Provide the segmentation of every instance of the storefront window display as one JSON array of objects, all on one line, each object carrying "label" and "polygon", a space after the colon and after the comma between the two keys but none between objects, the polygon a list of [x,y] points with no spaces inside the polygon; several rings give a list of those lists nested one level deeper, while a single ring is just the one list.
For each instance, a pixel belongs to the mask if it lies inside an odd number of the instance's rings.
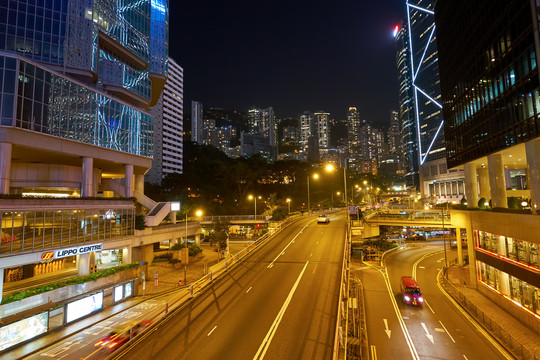
[{"label": "storefront window display", "polygon": [[98,269],[103,269],[113,267],[124,263],[123,259],[123,255],[124,249],[111,249],[109,250],[104,250],[96,252],[96,256],[95,260]]}]

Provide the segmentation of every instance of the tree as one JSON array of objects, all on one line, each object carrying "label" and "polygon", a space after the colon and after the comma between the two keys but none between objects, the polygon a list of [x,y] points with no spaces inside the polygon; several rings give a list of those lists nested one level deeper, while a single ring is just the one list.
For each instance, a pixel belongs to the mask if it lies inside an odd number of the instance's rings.
[{"label": "tree", "polygon": [[212,246],[217,245],[218,249],[218,252],[222,252],[220,251],[227,248],[228,234],[229,227],[230,223],[226,220],[219,220],[214,222],[213,221],[214,231],[207,236]]}]

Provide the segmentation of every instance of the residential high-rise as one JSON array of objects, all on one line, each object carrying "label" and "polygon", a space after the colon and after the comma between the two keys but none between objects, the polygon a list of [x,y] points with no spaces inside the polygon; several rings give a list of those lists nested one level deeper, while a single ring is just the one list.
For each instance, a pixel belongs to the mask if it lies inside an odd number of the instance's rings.
[{"label": "residential high-rise", "polygon": [[262,113],[261,109],[254,107],[253,107],[248,110],[248,133],[251,134],[256,134],[264,136],[261,132],[262,126]]},{"label": "residential high-rise", "polygon": [[389,125],[387,138],[388,140],[388,153],[393,154],[401,154],[401,128],[399,118],[399,114],[396,110],[392,110],[390,115],[390,125]]},{"label": "residential high-rise", "polygon": [[191,107],[191,141],[199,144],[203,144],[203,139],[202,135],[203,131],[203,106],[201,102],[195,101],[192,100]]},{"label": "residential high-rise", "polygon": [[463,183],[463,169],[453,169],[457,172],[448,172],[446,163],[441,95],[440,88],[437,44],[432,0],[407,0],[407,6],[410,58],[412,78],[412,86],[414,98],[414,114],[416,122],[420,171],[420,190],[423,198],[427,199],[431,202],[460,201],[464,194]]},{"label": "residential high-rise", "polygon": [[326,159],[329,147],[329,139],[330,135],[329,126],[330,119],[329,118],[330,114],[322,111],[314,113],[314,120],[316,128],[316,134],[318,143],[319,155],[320,159]]},{"label": "residential high-rise", "polygon": [[151,108],[151,113],[154,119],[154,154],[152,167],[146,175],[146,181],[157,184],[161,184],[162,178],[171,173],[182,173],[183,151],[183,69],[171,58],[169,58],[168,69],[168,78],[162,95],[157,105]]},{"label": "residential high-rise", "polygon": [[349,107],[347,115],[348,144],[348,159],[347,161],[349,169],[354,170],[352,171],[360,172],[360,161],[359,157],[360,151],[360,142],[361,122],[359,114],[356,107]]},{"label": "residential high-rise", "polygon": [[414,114],[414,95],[412,82],[411,55],[409,48],[409,35],[406,25],[402,25],[401,27],[397,26],[395,30],[396,46],[396,60],[398,72],[399,98],[399,115],[401,123],[401,150],[403,158],[403,168],[405,175],[405,180],[407,188],[412,188],[419,189],[419,167],[418,140],[416,122]]},{"label": "residential high-rise", "polygon": [[277,144],[276,137],[277,139],[277,127],[275,122],[274,111],[272,107],[268,107],[270,108],[262,109],[260,112],[261,115],[260,118],[259,134],[268,138],[270,146],[276,146]]},{"label": "residential high-rise", "polygon": [[310,111],[306,111],[299,116],[299,123],[298,127],[299,143],[300,151],[306,158],[308,151],[309,140],[314,134],[314,120],[313,115]]},{"label": "residential high-rise", "polygon": [[[499,1],[478,0],[469,2],[437,1],[435,9],[440,59],[440,76],[448,162],[450,170],[463,166],[465,170],[465,185],[467,206],[472,208],[492,206],[494,211],[452,211],[452,224],[467,230],[470,279],[467,286],[477,286],[478,290],[532,329],[539,330],[540,308],[540,260],[538,256],[540,225],[538,217],[540,210],[540,84],[538,65],[540,46],[538,35],[539,15],[536,2],[515,0]],[[509,207],[522,210],[501,212],[496,209]]]}]

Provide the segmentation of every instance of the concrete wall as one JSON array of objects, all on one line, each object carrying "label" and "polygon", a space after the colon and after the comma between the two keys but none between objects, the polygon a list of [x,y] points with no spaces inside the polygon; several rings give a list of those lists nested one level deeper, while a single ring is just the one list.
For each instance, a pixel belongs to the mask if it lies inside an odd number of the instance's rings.
[{"label": "concrete wall", "polygon": [[82,294],[94,291],[116,283],[126,281],[140,276],[138,267],[117,273],[107,277],[101,278],[95,281],[75,285],[71,285],[49,291],[14,302],[8,304],[0,305],[0,318],[2,318],[49,303],[57,303],[64,302],[69,299],[80,296]]}]

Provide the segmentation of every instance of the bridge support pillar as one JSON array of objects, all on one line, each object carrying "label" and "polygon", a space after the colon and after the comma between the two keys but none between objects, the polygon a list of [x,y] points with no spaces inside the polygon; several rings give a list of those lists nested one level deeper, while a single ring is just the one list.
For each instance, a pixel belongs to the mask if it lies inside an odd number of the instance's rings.
[{"label": "bridge support pillar", "polygon": [[463,260],[462,245],[461,232],[461,228],[457,227],[459,228],[456,228],[456,235],[457,253],[457,258],[459,267],[462,267],[463,265]]}]

